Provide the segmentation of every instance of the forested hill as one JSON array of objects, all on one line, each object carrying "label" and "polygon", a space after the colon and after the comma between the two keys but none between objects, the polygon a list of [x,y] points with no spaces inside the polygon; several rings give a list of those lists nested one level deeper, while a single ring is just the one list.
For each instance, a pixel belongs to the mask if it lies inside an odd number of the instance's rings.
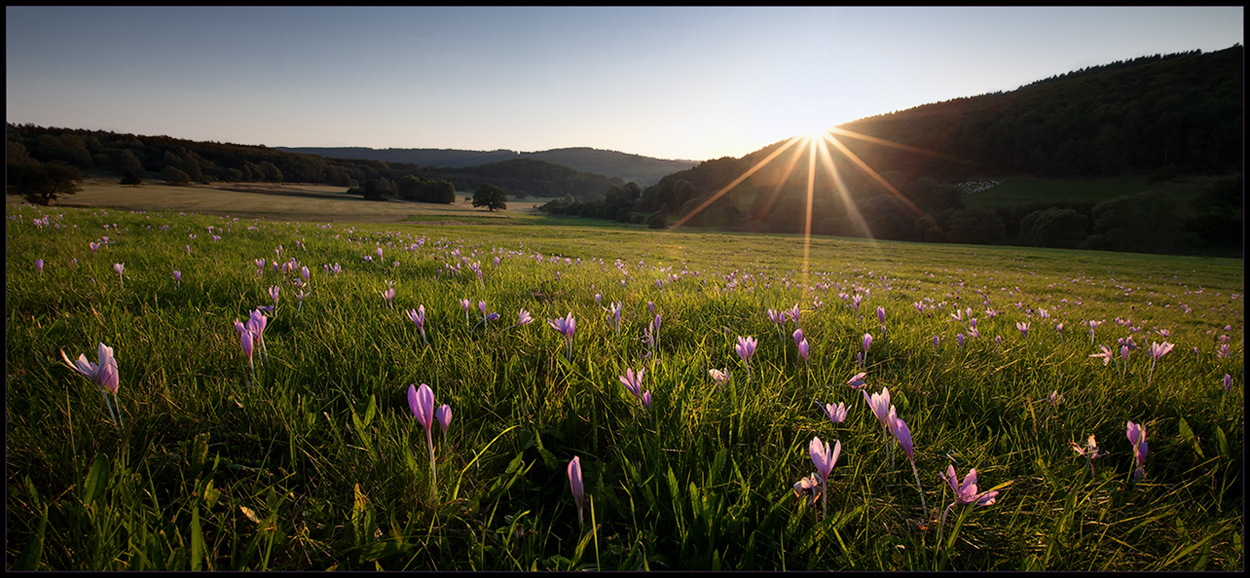
[{"label": "forested hill", "polygon": [[1028,84],[1014,91],[951,100],[853,121],[840,128],[969,160],[976,164],[950,163],[845,138],[848,146],[880,170],[897,170],[910,177],[929,176],[951,180],[992,171],[1043,176],[1087,176],[1166,172],[1175,173],[1239,171],[1242,164],[1244,51],[1242,44],[1205,54],[1200,51],[1145,57],[1088,68]]},{"label": "forested hill", "polygon": [[502,187],[510,198],[571,195],[576,198],[602,196],[612,189],[627,184],[623,179],[578,170],[536,158],[519,158],[472,167],[442,168],[381,160],[331,158],[278,150],[264,146],[192,141],[165,136],[148,136],[76,129],[7,124],[7,156],[9,165],[58,163],[89,174],[111,174],[121,177],[130,173],[142,180],[159,180],[173,184],[219,181],[236,182],[290,182],[323,183],[362,191],[369,182],[374,182],[371,189],[386,194],[404,196],[397,184],[409,175],[419,181],[451,186],[460,191],[469,191],[487,183]]},{"label": "forested hill", "polygon": [[517,159],[538,159],[565,166],[581,171],[615,177],[644,186],[658,182],[662,177],[698,165],[695,161],[659,159],[626,153],[582,147],[520,153],[508,150],[483,151],[403,148],[376,149],[364,147],[275,147],[275,150],[316,155],[329,158],[378,160],[399,163],[413,163],[423,166],[446,168],[471,167]]},{"label": "forested hill", "polygon": [[[1203,250],[1203,246],[1237,246],[1242,224],[1241,170],[1243,159],[1243,46],[1237,45],[1226,50],[1151,56],[1089,68],[1028,84],[1013,91],[962,98],[858,120],[838,127],[870,138],[855,138],[835,131],[835,138],[859,159],[852,160],[834,145],[829,146],[836,176],[818,166],[811,198],[807,189],[808,146],[792,146],[721,196],[712,197],[787,144],[779,142],[739,158],[720,158],[668,176],[643,192],[632,210],[651,214],[648,221],[658,227],[679,220],[685,225],[776,232],[866,236],[884,239],[965,243],[1011,243],[1152,252]],[[1078,179],[1113,176],[1153,183],[1200,178],[1212,183],[1200,197],[1187,201],[1160,190],[1147,189],[1111,199],[1035,199],[1036,206],[966,207],[963,196],[1008,178]],[[870,176],[861,166],[870,166],[877,176]]]}]

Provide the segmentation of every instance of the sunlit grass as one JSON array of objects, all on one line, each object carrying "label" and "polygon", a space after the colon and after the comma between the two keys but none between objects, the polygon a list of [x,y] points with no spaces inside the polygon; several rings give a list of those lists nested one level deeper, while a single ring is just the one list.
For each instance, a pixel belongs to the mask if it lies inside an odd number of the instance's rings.
[{"label": "sunlit grass", "polygon": [[[9,567],[75,570],[160,569],[1037,569],[1072,570],[1237,569],[1241,568],[1244,278],[1240,260],[894,243],[810,237],[643,231],[620,228],[303,224],[117,211],[10,207],[6,239]],[[886,388],[911,430],[929,511],[923,511],[909,463],[846,380],[855,374],[863,333],[875,336],[866,360],[869,393]],[[116,350],[125,429],[114,427],[95,385],[64,365],[59,353],[93,352],[100,341]],[[791,485],[814,471],[807,444],[815,436],[843,447],[827,488],[828,516],[794,496]],[[1085,320],[1102,319],[1094,343],[1114,345],[1117,338],[1176,343],[1148,381],[1149,355],[1134,350],[1124,374],[1094,358]],[[434,431],[435,489],[423,431],[408,408],[407,388],[424,383],[455,412],[445,440]],[[256,353],[256,387],[232,323],[271,301],[268,290],[278,284],[281,295],[264,334],[269,357]],[[977,468],[981,489],[1002,491],[994,506],[957,506],[943,524],[938,516],[953,498],[937,472]],[[795,305],[813,354],[804,366],[787,328],[780,339],[764,311]],[[1128,483],[1133,457],[1124,432],[1126,420],[1146,424],[1150,446],[1143,483]],[[309,293],[300,307],[291,279],[271,267],[292,257],[312,271]],[[575,454],[582,464],[587,501],[581,530],[565,469]],[[619,376],[642,367],[654,401],[648,411],[620,383]],[[1068,444],[1093,434],[1106,452],[1094,474]],[[571,313],[577,322],[571,355],[546,320]],[[749,375],[733,348],[738,335],[759,339]],[[658,351],[641,341],[652,316],[648,301],[663,318]],[[968,327],[950,314],[971,307],[981,336],[955,344]],[[428,348],[403,309],[427,309]],[[848,420],[830,424],[821,405],[843,402]],[[621,338],[604,307],[623,302]],[[501,318],[479,325],[478,299]],[[727,367],[732,379],[719,388],[707,373]],[[379,294],[388,280],[397,291],[391,306]],[[536,322],[512,328],[521,307]],[[1231,355],[1217,357],[1221,335],[1229,336]],[[840,294],[862,296],[858,314]],[[107,235],[111,242],[94,252],[87,244]],[[1227,372],[1235,384],[1227,395],[1220,380]],[[459,299],[473,301],[467,324]],[[124,287],[112,268],[125,262]],[[1031,321],[1027,340],[1014,324]],[[887,309],[884,333],[874,311]]]}]

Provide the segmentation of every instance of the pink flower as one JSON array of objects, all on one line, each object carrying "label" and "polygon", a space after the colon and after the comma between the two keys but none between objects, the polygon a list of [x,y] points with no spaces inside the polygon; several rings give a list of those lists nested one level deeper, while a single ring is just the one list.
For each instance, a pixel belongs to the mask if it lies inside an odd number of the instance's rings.
[{"label": "pink flower", "polygon": [[797,325],[801,312],[801,311],[797,303],[790,309],[785,311],[785,315],[793,322]]},{"label": "pink flower", "polygon": [[971,469],[960,484],[956,482],[957,476],[953,465],[949,465],[947,472],[941,474],[942,479],[947,482],[955,496],[955,500],[950,506],[962,504],[993,505],[999,492],[991,491],[978,493],[976,468]]},{"label": "pink flower", "polygon": [[862,338],[862,342],[863,352],[867,353],[873,341],[873,337],[869,333],[865,333]]},{"label": "pink flower", "polygon": [[626,374],[619,377],[621,383],[625,385],[630,392],[636,399],[640,400],[642,392],[641,386],[641,382],[645,373],[645,368],[635,373],[632,369],[627,369]]},{"label": "pink flower", "polygon": [[845,403],[841,402],[837,405],[827,404],[824,407],[827,416],[832,423],[841,423],[845,421],[847,414],[847,410]]},{"label": "pink flower", "polygon": [[891,405],[887,419],[890,432],[903,447],[905,453],[910,461],[914,462],[912,438],[909,429],[904,421],[896,415],[895,408]]},{"label": "pink flower", "polygon": [[276,306],[279,298],[280,289],[279,286],[275,285],[269,289],[269,294]]},{"label": "pink flower", "polygon": [[98,343],[98,364],[89,362],[83,353],[77,360],[71,361],[62,350],[62,356],[66,363],[73,369],[94,382],[103,389],[116,395],[119,383],[119,376],[117,364],[112,348],[102,343]]},{"label": "pink flower", "polygon": [[888,388],[883,388],[882,392],[870,395],[866,390],[863,393],[864,397],[873,413],[887,433],[891,433],[889,423],[887,420],[891,409],[890,398],[890,394]]},{"label": "pink flower", "polygon": [[533,320],[529,313],[526,310],[522,309],[519,312],[517,325],[523,326],[530,324]]},{"label": "pink flower", "polygon": [[809,454],[814,464],[827,486],[827,480],[840,455],[841,445],[839,440],[835,441],[835,445],[831,453],[829,443],[821,441],[817,436],[809,444]]},{"label": "pink flower", "polygon": [[749,362],[749,361],[756,349],[757,345],[757,340],[751,336],[746,337],[738,336],[735,351],[740,358],[745,362]]},{"label": "pink flower", "polygon": [[1114,353],[1108,347],[1104,345],[1099,345],[1103,352],[1089,355],[1089,357],[1096,358],[1102,358],[1105,367],[1107,365],[1114,359]]},{"label": "pink flower", "polygon": [[724,385],[730,378],[729,372],[718,369],[709,369],[709,375],[718,386]]},{"label": "pink flower", "polygon": [[1144,476],[1144,461],[1146,458],[1148,450],[1148,445],[1146,441],[1146,433],[1144,425],[1139,425],[1129,421],[1127,423],[1127,436],[1133,447],[1135,467],[1132,480],[1135,482]]},{"label": "pink flower", "polygon": [[430,387],[423,383],[419,389],[414,385],[410,385],[408,392],[408,399],[410,406],[412,412],[422,427],[426,429],[428,433],[433,424],[434,418],[434,399],[432,391]]},{"label": "pink flower", "polygon": [[868,373],[864,372],[860,372],[853,376],[847,383],[852,389],[860,390],[865,389],[867,385],[864,379]]},{"label": "pink flower", "polygon": [[443,404],[435,410],[435,417],[439,424],[444,437],[449,429],[452,416],[452,411],[449,405]]},{"label": "pink flower", "polygon": [[1174,345],[1165,341],[1161,344],[1152,342],[1150,346],[1150,353],[1153,360],[1158,360],[1173,349]]}]

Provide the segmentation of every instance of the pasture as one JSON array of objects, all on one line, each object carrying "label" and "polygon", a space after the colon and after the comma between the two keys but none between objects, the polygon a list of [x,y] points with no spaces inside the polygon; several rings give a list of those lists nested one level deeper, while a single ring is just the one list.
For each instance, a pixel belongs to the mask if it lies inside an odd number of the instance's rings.
[{"label": "pasture", "polygon": [[[308,189],[283,196],[151,186],[128,191],[102,184],[66,199],[77,207],[6,206],[7,568],[56,570],[528,570],[532,569],[999,570],[1241,570],[1243,566],[1244,276],[1242,260],[813,238],[807,262],[802,237],[545,225],[526,199],[502,213],[323,198],[334,193]],[[62,357],[96,362],[100,342],[112,348],[117,375],[86,377]],[[423,412],[446,404],[447,427]],[[974,468],[976,488],[958,486]],[[410,398],[425,384],[433,400]]]},{"label": "pasture", "polygon": [[1190,177],[1162,182],[1150,182],[1143,176],[1116,176],[1093,178],[1051,178],[1017,177],[1004,178],[1000,184],[987,190],[963,195],[964,204],[969,207],[1006,207],[1044,203],[1094,203],[1150,190],[1167,192],[1184,201],[1197,197],[1210,183],[1207,177]]}]

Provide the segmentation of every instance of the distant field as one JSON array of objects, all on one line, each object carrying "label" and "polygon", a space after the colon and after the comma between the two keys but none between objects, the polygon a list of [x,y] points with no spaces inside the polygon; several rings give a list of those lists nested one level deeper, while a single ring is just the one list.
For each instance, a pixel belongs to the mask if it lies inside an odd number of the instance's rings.
[{"label": "distant field", "polygon": [[[56,206],[202,213],[207,214],[228,214],[235,217],[318,222],[355,222],[386,223],[406,220],[427,221],[491,222],[498,223],[534,221],[540,214],[534,207],[550,200],[543,198],[510,200],[508,210],[491,212],[463,201],[470,194],[457,191],[457,204],[443,205],[393,200],[378,202],[344,194],[344,188],[317,184],[281,184],[225,183],[187,187],[147,184],[137,187],[125,186],[101,179],[89,179],[83,183],[81,192],[62,199]],[[21,203],[21,197],[8,197],[8,203]]]},{"label": "distant field", "polygon": [[1002,183],[990,189],[964,196],[964,203],[970,207],[1000,207],[1045,202],[1064,203],[1106,200],[1120,196],[1134,194],[1149,190],[1167,191],[1183,199],[1189,199],[1201,193],[1208,184],[1204,178],[1178,179],[1166,182],[1148,182],[1143,176],[1123,176],[1091,179],[1051,179],[1024,177],[1001,178]]}]

